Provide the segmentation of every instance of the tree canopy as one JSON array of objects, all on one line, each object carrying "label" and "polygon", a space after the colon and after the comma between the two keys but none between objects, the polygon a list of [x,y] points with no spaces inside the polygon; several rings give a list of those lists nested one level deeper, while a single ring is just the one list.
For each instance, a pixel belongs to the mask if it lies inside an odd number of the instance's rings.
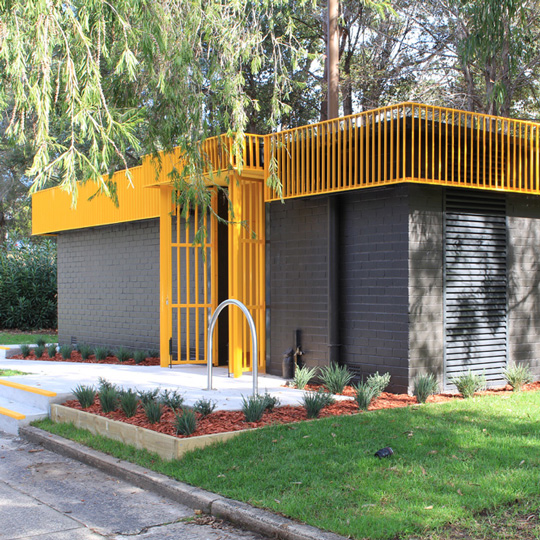
[{"label": "tree canopy", "polygon": [[[198,149],[205,138],[222,133],[234,135],[239,149],[245,129],[260,134],[275,128],[289,128],[324,118],[325,84],[326,0],[317,0],[81,0],[0,0],[0,89],[2,182],[13,184],[13,174],[19,175],[18,185],[31,185],[34,190],[58,184],[75,194],[78,179],[96,181],[96,191],[111,195],[105,173],[137,164],[141,155],[180,147],[187,165],[174,172],[179,183],[191,176],[185,200],[190,204],[204,199],[202,174],[205,164]],[[538,114],[537,82],[540,77],[540,3],[536,0],[393,0],[390,7],[386,0],[340,1],[341,111],[346,115],[406,99],[482,112],[533,118]]]}]

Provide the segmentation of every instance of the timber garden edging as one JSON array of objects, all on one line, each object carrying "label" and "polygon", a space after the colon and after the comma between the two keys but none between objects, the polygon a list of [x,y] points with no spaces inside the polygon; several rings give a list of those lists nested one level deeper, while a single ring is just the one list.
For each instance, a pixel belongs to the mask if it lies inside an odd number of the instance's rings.
[{"label": "timber garden edging", "polygon": [[245,430],[236,431],[185,438],[179,438],[147,429],[57,404],[52,404],[50,416],[52,421],[58,423],[73,423],[77,428],[86,429],[93,433],[134,446],[138,449],[144,449],[157,454],[165,460],[179,459],[187,452],[224,441],[243,433]]}]

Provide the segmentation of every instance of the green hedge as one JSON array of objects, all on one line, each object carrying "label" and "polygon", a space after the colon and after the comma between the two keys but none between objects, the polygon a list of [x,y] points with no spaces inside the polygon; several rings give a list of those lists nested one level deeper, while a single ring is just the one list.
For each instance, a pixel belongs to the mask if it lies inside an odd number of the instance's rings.
[{"label": "green hedge", "polygon": [[13,329],[17,328],[22,330],[52,328],[57,328],[57,280],[56,247],[55,241],[48,240],[35,244],[31,244],[20,247],[13,246],[0,248],[0,328],[7,329]]}]

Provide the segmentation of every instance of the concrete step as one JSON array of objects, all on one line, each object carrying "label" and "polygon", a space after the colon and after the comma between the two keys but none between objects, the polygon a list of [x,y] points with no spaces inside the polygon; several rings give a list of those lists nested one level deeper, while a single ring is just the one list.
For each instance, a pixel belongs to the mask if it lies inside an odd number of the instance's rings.
[{"label": "concrete step", "polygon": [[32,386],[12,381],[8,379],[0,379],[0,397],[2,397],[17,402],[21,402],[27,405],[43,409],[49,411],[51,402],[55,403],[62,401],[62,396],[58,396],[56,392],[49,391],[40,387]]},{"label": "concrete step", "polygon": [[20,426],[26,425],[35,420],[49,416],[50,412],[50,403],[56,403],[63,402],[68,396],[64,394],[59,395],[55,392],[34,386],[27,385],[6,379],[0,379],[0,430],[4,431],[8,433],[17,434]]},{"label": "concrete step", "polygon": [[43,409],[23,403],[11,400],[0,396],[0,431],[12,434],[18,434],[19,427],[27,425],[32,421],[48,417],[49,413],[49,409]]}]

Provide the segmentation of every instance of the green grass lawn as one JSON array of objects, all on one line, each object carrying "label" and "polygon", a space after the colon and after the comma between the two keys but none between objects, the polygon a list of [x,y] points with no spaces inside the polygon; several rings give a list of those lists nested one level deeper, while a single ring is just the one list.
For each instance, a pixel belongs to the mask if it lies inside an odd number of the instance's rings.
[{"label": "green grass lawn", "polygon": [[2,331],[0,334],[0,344],[3,345],[30,344],[35,344],[37,339],[42,336],[48,343],[58,343],[58,336],[55,334],[29,333],[14,333],[7,331]]},{"label": "green grass lawn", "polygon": [[0,369],[0,376],[7,376],[24,375],[28,374],[28,373],[10,369]]},{"label": "green grass lawn", "polygon": [[[188,454],[180,461],[166,463],[155,457],[110,441],[92,442],[92,436],[83,442],[191,484],[289,516],[321,528],[354,538],[388,539],[413,537],[430,538],[452,538],[442,534],[448,525],[471,527],[471,518],[485,511],[492,512],[518,505],[538,504],[540,473],[540,393],[516,393],[506,397],[494,396],[452,401],[448,403],[372,412],[349,417],[331,418],[291,425],[275,426],[247,433],[222,444]],[[392,457],[380,460],[373,456],[375,450],[388,445],[395,449]],[[69,429],[63,425],[46,428],[68,436]]]}]

